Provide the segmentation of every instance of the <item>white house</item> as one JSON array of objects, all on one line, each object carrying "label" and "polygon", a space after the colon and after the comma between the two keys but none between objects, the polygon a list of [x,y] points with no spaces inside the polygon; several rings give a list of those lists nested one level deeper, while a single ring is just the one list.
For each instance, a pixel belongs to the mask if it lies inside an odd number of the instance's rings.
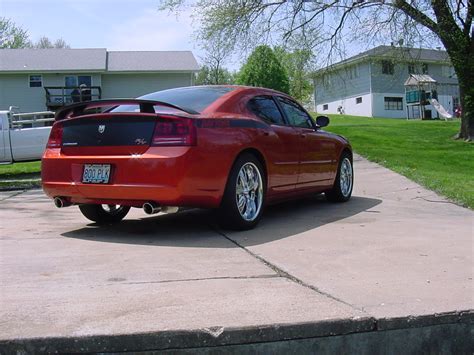
[{"label": "white house", "polygon": [[[406,118],[408,111],[411,119],[414,115],[419,115],[419,111],[411,109],[407,110],[405,95],[405,82],[411,74],[426,74],[435,80],[439,103],[452,115],[459,102],[459,91],[458,82],[448,56],[446,52],[441,50],[421,49],[387,46],[379,46],[335,64],[328,68],[319,70],[313,74],[315,87],[314,98],[316,111],[320,113],[341,113],[352,115],[393,118]],[[432,105],[426,105],[423,113],[425,117],[436,117],[437,113]]]},{"label": "white house", "polygon": [[155,91],[171,88],[193,85],[194,75],[199,69],[195,58],[191,51],[108,51],[102,48],[95,49],[0,49],[0,110],[4,110],[12,106],[18,107],[20,112],[43,111],[47,109],[56,109],[73,101],[73,90],[83,84],[90,88],[91,99],[120,98],[131,98]]}]

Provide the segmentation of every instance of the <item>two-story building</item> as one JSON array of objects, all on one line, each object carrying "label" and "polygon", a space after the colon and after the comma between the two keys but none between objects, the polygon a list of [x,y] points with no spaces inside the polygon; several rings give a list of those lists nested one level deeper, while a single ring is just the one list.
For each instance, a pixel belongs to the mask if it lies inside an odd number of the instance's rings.
[{"label": "two-story building", "polygon": [[[393,118],[406,118],[409,111],[410,119],[419,114],[417,110],[407,110],[405,95],[405,83],[411,74],[423,74],[428,75],[435,80],[439,103],[452,115],[459,102],[459,86],[452,65],[446,52],[441,50],[407,48],[390,46],[379,46],[318,71],[314,73],[314,82],[315,90],[314,97],[316,112],[321,113],[342,113],[350,115]],[[424,117],[438,117],[434,107],[427,105],[424,113]]]},{"label": "two-story building", "polygon": [[191,51],[108,51],[102,48],[95,49],[0,49],[0,110],[5,110],[12,106],[16,106],[20,112],[28,112],[54,110],[74,101],[80,87],[86,85],[89,99],[124,98],[133,98],[148,93],[166,89],[193,85],[195,73],[200,69]]}]

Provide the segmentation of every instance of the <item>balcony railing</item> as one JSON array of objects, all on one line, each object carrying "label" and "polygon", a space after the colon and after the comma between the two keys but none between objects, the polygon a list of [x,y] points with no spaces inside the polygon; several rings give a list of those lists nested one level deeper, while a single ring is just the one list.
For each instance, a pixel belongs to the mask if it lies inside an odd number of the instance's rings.
[{"label": "balcony railing", "polygon": [[55,110],[71,103],[95,100],[101,99],[101,86],[93,86],[82,89],[82,91],[80,87],[65,87],[44,87],[46,94],[46,107],[50,110]]}]

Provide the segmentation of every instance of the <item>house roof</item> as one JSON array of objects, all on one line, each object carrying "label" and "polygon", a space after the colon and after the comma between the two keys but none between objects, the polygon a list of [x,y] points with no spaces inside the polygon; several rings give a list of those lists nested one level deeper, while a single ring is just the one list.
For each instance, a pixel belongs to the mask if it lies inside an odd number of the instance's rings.
[{"label": "house roof", "polygon": [[0,49],[0,72],[53,72],[76,71],[101,72],[149,72],[172,71],[197,71],[199,67],[191,51],[116,51],[108,52],[104,47],[94,49]]},{"label": "house roof", "polygon": [[422,84],[436,83],[437,81],[430,76],[426,74],[410,74],[409,78],[405,81],[404,85],[407,86]]},{"label": "house roof", "polygon": [[96,49],[0,49],[0,71],[7,71],[11,72],[24,71],[65,71],[69,70],[86,71],[104,71],[106,68],[106,49],[102,48]]},{"label": "house roof", "polygon": [[329,69],[334,69],[338,67],[372,58],[385,59],[394,59],[408,62],[413,61],[436,62],[440,62],[449,63],[450,61],[449,57],[446,51],[442,50],[421,48],[399,47],[381,45],[353,56],[330,66],[316,71],[315,74],[323,72]]},{"label": "house roof", "polygon": [[130,71],[198,71],[199,67],[195,58],[191,51],[112,51],[108,53],[108,71],[112,72],[121,71],[119,72]]}]

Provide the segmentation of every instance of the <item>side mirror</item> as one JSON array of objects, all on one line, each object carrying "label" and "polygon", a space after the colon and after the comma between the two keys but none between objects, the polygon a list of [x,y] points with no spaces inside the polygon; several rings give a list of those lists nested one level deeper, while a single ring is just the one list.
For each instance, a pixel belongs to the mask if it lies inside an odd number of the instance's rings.
[{"label": "side mirror", "polygon": [[316,125],[319,127],[325,127],[329,125],[329,117],[325,116],[317,116],[316,119]]}]

